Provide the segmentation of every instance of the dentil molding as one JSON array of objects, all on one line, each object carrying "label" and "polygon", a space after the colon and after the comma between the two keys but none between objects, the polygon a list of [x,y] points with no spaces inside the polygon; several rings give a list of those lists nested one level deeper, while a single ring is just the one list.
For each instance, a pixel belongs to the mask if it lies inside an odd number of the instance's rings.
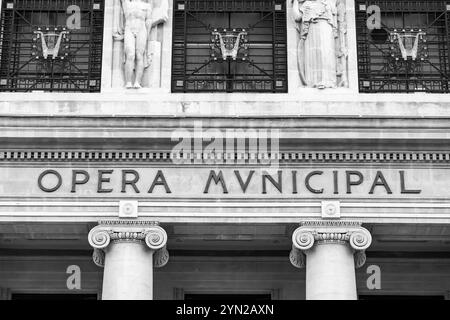
[{"label": "dentil molding", "polygon": [[380,163],[403,162],[450,163],[450,153],[444,152],[286,152],[269,153],[263,152],[244,152],[228,153],[224,152],[204,153],[176,153],[164,151],[159,152],[131,151],[81,151],[53,150],[41,151],[10,150],[8,151],[0,151],[0,162],[10,161],[19,162],[106,162],[170,162],[184,160],[189,164],[193,160],[204,160],[215,161],[219,163],[225,160],[241,160],[245,163],[257,160],[277,160],[284,163],[327,162],[371,162]]}]

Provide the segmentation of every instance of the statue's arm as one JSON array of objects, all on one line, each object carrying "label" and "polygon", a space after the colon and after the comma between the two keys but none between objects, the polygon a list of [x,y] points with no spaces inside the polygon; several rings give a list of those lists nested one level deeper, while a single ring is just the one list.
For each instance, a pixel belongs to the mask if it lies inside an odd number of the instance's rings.
[{"label": "statue's arm", "polygon": [[122,7],[125,15],[127,15],[127,12],[132,3],[132,0],[121,0]]},{"label": "statue's arm", "polygon": [[299,1],[300,0],[293,0],[293,17],[296,22],[301,22],[303,17],[303,13],[300,8]]},{"label": "statue's arm", "polygon": [[345,24],[346,22],[346,10],[345,3],[342,1],[338,1],[337,4],[337,9],[336,7],[337,14],[337,18],[340,23]]},{"label": "statue's arm", "polygon": [[169,4],[168,0],[161,0],[160,7],[152,9],[152,18],[151,16],[152,23],[152,27],[153,27],[159,24],[167,22],[169,18]]},{"label": "statue's arm", "polygon": [[148,6],[148,8],[146,12],[146,16],[145,21],[146,27],[147,29],[149,33],[152,27],[152,10],[151,6]]},{"label": "statue's arm", "polygon": [[347,60],[348,56],[347,39],[346,40],[347,31],[346,8],[344,0],[338,0],[337,5],[337,15],[338,33],[339,39],[338,46],[338,73],[341,77],[340,83],[337,85],[340,87],[348,87],[348,76],[347,72],[348,66],[348,62]]},{"label": "statue's arm", "polygon": [[344,52],[347,50],[346,45],[347,23],[346,10],[345,3],[341,0],[339,0],[337,4],[337,21],[338,29],[340,40],[341,48]]},{"label": "statue's arm", "polygon": [[125,2],[129,0],[115,0],[114,5],[114,14],[113,33],[113,37],[118,40],[122,40],[123,38],[124,30],[125,10],[126,4]]}]

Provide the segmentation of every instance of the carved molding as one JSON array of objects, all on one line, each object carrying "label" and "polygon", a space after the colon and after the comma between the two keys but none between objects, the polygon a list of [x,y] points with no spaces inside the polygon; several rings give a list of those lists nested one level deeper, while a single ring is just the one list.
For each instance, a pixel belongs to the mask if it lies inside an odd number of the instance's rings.
[{"label": "carved molding", "polygon": [[169,261],[170,255],[165,245],[162,249],[156,251],[153,256],[153,264],[155,268],[161,268],[165,266]]},{"label": "carved molding", "polygon": [[95,248],[94,249],[92,257],[95,264],[99,267],[104,267],[105,259],[105,254],[104,250]]},{"label": "carved molding", "polygon": [[94,227],[90,232],[88,236],[89,244],[94,248],[93,259],[94,263],[98,266],[103,267],[108,248],[112,243],[123,242],[136,242],[141,243],[154,251],[154,267],[162,267],[166,265],[169,259],[169,253],[166,247],[168,237],[166,231],[155,222],[137,221],[122,220],[118,221],[101,221],[98,226]]},{"label": "carved molding", "polygon": [[322,221],[307,221],[302,223],[300,227],[295,230],[292,236],[293,248],[290,254],[291,263],[295,266],[300,268],[306,265],[298,251],[303,253],[310,249],[316,244],[329,243],[333,243],[346,245],[350,245],[355,252],[355,267],[358,268],[363,266],[366,260],[365,250],[371,245],[372,237],[369,231],[361,226],[361,222],[351,221],[346,221],[324,220]]},{"label": "carved molding", "polygon": [[355,266],[356,268],[360,268],[365,264],[366,260],[366,256],[365,251],[356,251],[354,256],[355,262]]},{"label": "carved molding", "polygon": [[11,300],[11,289],[7,288],[4,288],[0,287],[0,300]]},{"label": "carved molding", "polygon": [[158,226],[156,226],[149,228],[146,232],[145,241],[146,245],[151,249],[155,251],[163,249],[166,245],[167,241],[167,234],[165,230]]},{"label": "carved molding", "polygon": [[292,265],[297,268],[304,268],[306,265],[306,257],[304,253],[300,250],[293,246],[293,247],[290,253],[289,258]]},{"label": "carved molding", "polygon": [[125,162],[129,161],[142,162],[170,162],[181,159],[188,161],[196,159],[213,160],[221,161],[229,159],[232,160],[239,160],[245,163],[255,159],[262,160],[274,159],[283,162],[293,163],[312,162],[375,162],[380,163],[403,162],[409,162],[450,163],[450,153],[437,152],[433,153],[399,152],[284,152],[269,154],[271,153],[192,153],[152,152],[130,151],[125,152],[115,151],[67,151],[62,150],[54,151],[17,151],[0,151],[0,161],[16,161],[37,162],[42,161],[49,162]]}]

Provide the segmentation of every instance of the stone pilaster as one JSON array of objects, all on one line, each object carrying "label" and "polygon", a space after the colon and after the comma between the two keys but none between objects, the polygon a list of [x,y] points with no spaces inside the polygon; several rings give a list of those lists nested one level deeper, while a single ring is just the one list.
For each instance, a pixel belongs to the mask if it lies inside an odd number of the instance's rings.
[{"label": "stone pilaster", "polygon": [[153,267],[161,267],[167,264],[169,258],[169,254],[166,248],[167,240],[167,232],[156,223],[152,222],[128,221],[120,221],[100,222],[98,226],[92,229],[89,235],[89,243],[94,249],[93,259],[95,264],[104,268],[103,287],[102,299],[106,300],[151,300],[153,297]]},{"label": "stone pilaster", "polygon": [[357,222],[330,220],[304,222],[292,235],[293,248],[290,254],[290,261],[295,267],[302,268],[306,266],[306,293],[307,299],[357,299],[355,269],[364,265],[366,259],[365,251],[370,245],[372,240],[370,232]]},{"label": "stone pilaster", "polygon": [[0,300],[11,300],[11,290],[8,288],[4,288],[0,287]]}]

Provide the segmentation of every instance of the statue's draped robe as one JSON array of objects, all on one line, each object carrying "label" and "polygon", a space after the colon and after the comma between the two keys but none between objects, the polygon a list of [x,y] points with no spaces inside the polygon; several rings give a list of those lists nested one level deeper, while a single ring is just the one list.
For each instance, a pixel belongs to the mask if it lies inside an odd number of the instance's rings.
[{"label": "statue's draped robe", "polygon": [[337,79],[336,72],[337,68],[336,53],[337,23],[336,0],[317,0],[315,1],[305,1],[299,6],[299,10],[302,17],[300,30],[301,38],[299,44],[299,67],[302,79],[306,86],[320,88],[332,88],[337,86]]}]

